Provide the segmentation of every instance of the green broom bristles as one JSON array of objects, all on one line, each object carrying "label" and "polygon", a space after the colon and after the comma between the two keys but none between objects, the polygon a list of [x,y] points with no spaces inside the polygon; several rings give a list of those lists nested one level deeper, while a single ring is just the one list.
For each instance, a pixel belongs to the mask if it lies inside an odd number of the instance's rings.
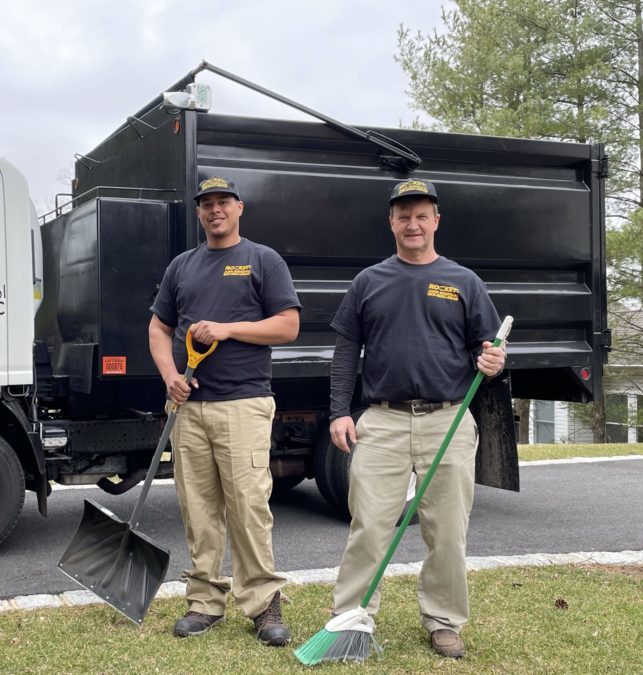
[{"label": "green broom bristles", "polygon": [[352,660],[362,662],[370,656],[371,646],[379,659],[382,653],[382,648],[376,641],[371,633],[358,630],[348,630],[333,632],[323,628],[297,649],[294,653],[297,659],[304,665],[315,665],[325,661],[344,661]]},{"label": "green broom bristles", "polygon": [[341,633],[334,633],[322,628],[306,642],[293,652],[296,657],[303,665],[314,665],[320,663],[323,659],[326,652],[334,642],[340,637]]},{"label": "green broom bristles", "polygon": [[297,659],[304,665],[314,665],[324,661],[364,661],[369,657],[371,650],[371,643],[379,659],[383,650],[373,637],[375,623],[364,608],[360,607],[335,616],[324,627],[294,652]]}]

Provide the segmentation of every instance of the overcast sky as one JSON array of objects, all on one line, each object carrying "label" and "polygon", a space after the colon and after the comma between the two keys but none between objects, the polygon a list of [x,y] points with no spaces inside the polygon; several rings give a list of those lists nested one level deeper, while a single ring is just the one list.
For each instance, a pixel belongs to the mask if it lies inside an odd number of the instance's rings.
[{"label": "overcast sky", "polygon": [[[205,60],[346,123],[393,127],[410,123],[418,114],[410,108],[405,75],[394,59],[399,24],[427,33],[440,26],[441,7],[447,0],[130,0],[1,0],[0,23],[0,154],[12,162],[27,176],[38,214],[51,207],[55,193],[70,191],[66,177],[71,175],[74,154],[89,152],[132,114]],[[208,73],[196,78],[213,86],[214,112],[307,119],[278,103]]]}]

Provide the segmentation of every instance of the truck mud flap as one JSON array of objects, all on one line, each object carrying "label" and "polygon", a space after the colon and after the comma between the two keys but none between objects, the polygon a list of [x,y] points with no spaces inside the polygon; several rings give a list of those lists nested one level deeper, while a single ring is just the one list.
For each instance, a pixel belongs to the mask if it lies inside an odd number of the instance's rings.
[{"label": "truck mud flap", "polygon": [[476,482],[483,485],[519,492],[520,484],[517,445],[509,373],[503,375],[494,379],[484,381],[471,405],[471,411],[477,423],[480,436],[476,460]]}]

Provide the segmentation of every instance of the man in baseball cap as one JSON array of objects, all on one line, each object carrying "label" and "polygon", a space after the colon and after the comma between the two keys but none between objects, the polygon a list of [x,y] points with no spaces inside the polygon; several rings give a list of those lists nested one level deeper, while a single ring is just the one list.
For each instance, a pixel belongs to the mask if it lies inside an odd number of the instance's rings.
[{"label": "man in baseball cap", "polygon": [[[272,547],[272,516],[268,500],[272,489],[272,478],[269,470],[272,422],[276,408],[271,387],[271,345],[290,343],[298,336],[300,304],[287,265],[275,250],[240,236],[240,221],[244,206],[235,183],[217,175],[203,180],[195,197],[197,216],[207,240],[193,249],[182,252],[169,264],[151,309],[149,336],[151,353],[166,386],[168,398],[179,407],[172,437],[174,476],[193,568],[185,572],[187,613],[174,624],[174,635],[180,638],[201,635],[224,621],[227,594],[232,591],[241,610],[253,621],[258,639],[268,646],[285,646],[292,639],[281,613],[281,589],[287,578],[276,572]],[[180,376],[186,365],[185,343],[188,331],[197,342],[207,345],[218,343],[215,355],[204,361],[189,384]],[[232,543],[233,582],[221,571],[227,533]]]},{"label": "man in baseball cap", "polygon": [[206,179],[200,182],[198,193],[194,196],[194,200],[199,204],[201,197],[207,194],[214,193],[225,193],[233,195],[239,202],[241,200],[238,188],[235,183],[222,177],[215,176]]},{"label": "man in baseball cap", "polygon": [[437,205],[439,202],[435,187],[432,182],[413,179],[401,182],[394,186],[389,202],[391,205],[397,200],[409,196],[416,196],[427,197]]},{"label": "man in baseball cap", "polygon": [[[420,618],[432,649],[445,657],[460,658],[466,653],[460,633],[469,616],[466,557],[466,537],[474,490],[475,459],[478,435],[472,412],[459,410],[477,370],[487,377],[497,376],[504,368],[505,352],[491,343],[501,323],[483,281],[472,271],[437,253],[434,238],[440,221],[437,192],[431,182],[412,179],[396,184],[390,196],[389,222],[396,246],[396,254],[359,272],[348,289],[330,325],[338,333],[331,366],[330,399],[330,437],[336,449],[353,455],[350,472],[349,504],[352,521],[335,588],[333,612],[338,616],[358,606],[393,536],[413,471],[419,484],[429,472],[438,448],[458,414],[461,423],[450,441],[448,466],[439,467],[417,509],[426,550],[418,591]],[[361,402],[365,409],[356,426],[352,412],[354,388],[361,364]],[[375,591],[365,609],[372,618],[379,611],[380,591]]]}]

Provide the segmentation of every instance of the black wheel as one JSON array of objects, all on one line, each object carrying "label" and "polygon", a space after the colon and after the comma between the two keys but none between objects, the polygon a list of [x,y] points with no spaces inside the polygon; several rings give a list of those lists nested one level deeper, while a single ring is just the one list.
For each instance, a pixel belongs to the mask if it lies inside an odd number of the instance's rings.
[{"label": "black wheel", "polygon": [[[339,450],[332,444],[331,444],[336,453],[333,465],[333,484],[336,501],[336,508],[343,519],[349,520],[351,516],[348,505],[348,496],[350,477],[350,467],[352,459],[352,453],[346,453]],[[362,412],[354,416],[355,422]]]},{"label": "black wheel", "polygon": [[[318,479],[317,463],[315,467],[315,477],[320,491],[325,498],[337,511],[342,518],[350,520],[350,513],[348,505],[348,495],[350,479],[350,466],[353,455],[340,451],[330,440],[330,433],[328,429],[319,439],[319,447],[316,452],[319,456],[320,469],[325,473],[322,478],[323,490]],[[417,475],[413,473],[408,487],[406,503],[398,521],[398,526],[404,516],[415,494],[416,481]],[[356,424],[364,410],[353,413],[353,418]],[[414,515],[410,523],[417,523],[417,515]],[[330,494],[330,499],[325,495],[324,489]]]},{"label": "black wheel", "polygon": [[334,475],[333,463],[337,454],[342,454],[330,440],[330,432],[326,423],[324,430],[319,436],[316,442],[313,454],[313,460],[315,481],[320,492],[329,505],[334,509],[338,509],[338,505],[333,491]]},{"label": "black wheel", "polygon": [[304,480],[305,476],[303,475],[299,475],[297,476],[290,476],[282,478],[273,478],[272,496],[282,496]]},{"label": "black wheel", "polygon": [[7,537],[15,525],[24,503],[25,495],[25,483],[24,474],[19,459],[11,447],[4,439],[0,438],[0,543]]}]

